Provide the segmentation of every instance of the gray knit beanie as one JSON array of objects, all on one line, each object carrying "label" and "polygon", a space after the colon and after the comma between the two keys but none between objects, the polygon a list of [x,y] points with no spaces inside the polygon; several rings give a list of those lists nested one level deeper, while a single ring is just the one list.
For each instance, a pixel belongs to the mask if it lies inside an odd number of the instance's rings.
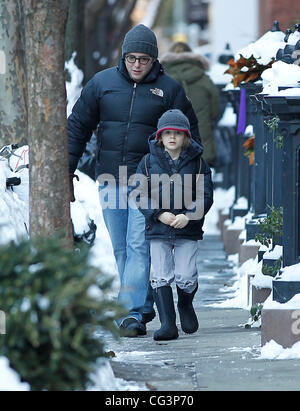
[{"label": "gray knit beanie", "polygon": [[122,58],[126,54],[132,52],[140,53],[144,53],[149,55],[157,59],[158,53],[157,40],[155,35],[153,31],[147,27],[142,24],[139,24],[130,30],[125,36],[122,47]]},{"label": "gray knit beanie", "polygon": [[158,139],[161,132],[167,129],[171,129],[185,132],[190,138],[191,136],[189,119],[183,114],[181,110],[177,109],[172,109],[167,111],[162,115],[158,121],[158,129],[156,133],[156,139]]}]

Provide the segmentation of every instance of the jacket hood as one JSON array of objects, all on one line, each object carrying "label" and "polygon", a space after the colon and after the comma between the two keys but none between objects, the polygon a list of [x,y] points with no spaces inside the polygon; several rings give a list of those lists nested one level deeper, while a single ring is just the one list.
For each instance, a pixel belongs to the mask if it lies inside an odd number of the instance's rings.
[{"label": "jacket hood", "polygon": [[170,52],[166,52],[160,59],[160,60],[162,64],[167,63],[189,62],[194,62],[201,66],[205,71],[209,69],[209,62],[207,58],[205,56],[191,52],[184,52],[180,53]]},{"label": "jacket hood", "polygon": [[209,67],[209,62],[204,56],[192,53],[193,52],[184,52],[180,53],[168,52],[161,59],[161,63],[165,68],[168,74],[172,76],[172,75],[180,81],[184,81],[190,83],[195,81],[203,76],[205,72]]},{"label": "jacket hood", "polygon": [[[152,68],[145,78],[140,82],[143,83],[148,83],[156,80],[159,75],[164,73],[164,70],[162,66],[158,60],[157,59],[154,63]],[[117,65],[117,70],[129,81],[134,82],[129,75],[123,58],[120,58],[119,63],[118,67]]]}]

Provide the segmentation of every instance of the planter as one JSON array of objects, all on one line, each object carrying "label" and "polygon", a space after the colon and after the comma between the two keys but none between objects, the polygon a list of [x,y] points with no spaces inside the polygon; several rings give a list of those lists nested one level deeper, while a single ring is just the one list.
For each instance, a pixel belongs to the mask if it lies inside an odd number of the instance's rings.
[{"label": "planter", "polygon": [[271,293],[272,290],[269,288],[258,288],[252,285],[251,292],[251,306],[264,303]]},{"label": "planter", "polygon": [[[262,273],[265,275],[269,275],[273,277],[275,277],[278,273],[281,267],[281,263],[279,266],[278,262],[281,260],[277,259],[263,259],[262,269]],[[275,269],[276,265],[278,265],[278,269],[273,271],[271,274],[271,269]]]},{"label": "planter", "polygon": [[259,245],[251,244],[247,244],[247,242],[242,244],[241,244],[240,248],[239,259],[239,265],[241,265],[246,261],[250,259],[255,259],[256,257],[260,246]]},{"label": "planter", "polygon": [[274,280],[273,283],[273,300],[278,302],[281,303],[285,303],[291,299],[292,298],[297,294],[300,293],[300,281],[288,281]]},{"label": "planter", "polygon": [[[250,220],[245,223],[246,231],[246,241],[248,241],[254,239],[257,234],[262,233],[260,223],[257,221],[259,220]],[[267,216],[262,214],[260,218],[264,218]]]},{"label": "planter", "polygon": [[296,343],[300,341],[300,334],[299,325],[300,309],[268,309],[262,308],[261,341],[261,346],[265,345],[269,341],[273,340],[284,348],[290,348]]},{"label": "planter", "polygon": [[247,209],[240,209],[232,207],[230,210],[230,216],[231,220],[234,220],[235,217],[245,217],[243,216],[247,215],[248,211]]}]

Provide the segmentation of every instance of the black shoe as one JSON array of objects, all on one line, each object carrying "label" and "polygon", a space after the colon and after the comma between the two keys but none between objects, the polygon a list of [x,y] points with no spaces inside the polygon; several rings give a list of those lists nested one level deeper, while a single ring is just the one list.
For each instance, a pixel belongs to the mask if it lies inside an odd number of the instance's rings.
[{"label": "black shoe", "polygon": [[154,340],[158,341],[163,340],[172,340],[178,338],[178,330],[176,324],[176,315],[174,305],[172,289],[170,286],[163,286],[157,288],[154,292],[154,297],[157,307],[161,324],[161,328],[154,333]]},{"label": "black shoe", "polygon": [[177,286],[178,301],[177,305],[180,319],[181,327],[184,332],[190,334],[195,332],[198,330],[199,326],[198,320],[192,303],[194,298],[195,292],[196,294],[198,287],[198,283],[195,289],[192,293],[187,293],[181,289]]},{"label": "black shoe", "polygon": [[146,327],[144,324],[140,323],[134,318],[128,318],[124,320],[120,326],[120,335],[124,337],[136,337],[139,335],[146,335]]},{"label": "black shoe", "polygon": [[145,324],[152,321],[155,317],[156,315],[155,310],[150,311],[152,312],[147,313],[143,313],[141,323],[144,324]]}]

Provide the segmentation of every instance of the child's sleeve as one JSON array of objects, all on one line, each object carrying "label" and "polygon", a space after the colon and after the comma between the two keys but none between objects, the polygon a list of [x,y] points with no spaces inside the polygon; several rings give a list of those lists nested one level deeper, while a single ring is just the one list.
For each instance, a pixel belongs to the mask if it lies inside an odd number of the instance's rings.
[{"label": "child's sleeve", "polygon": [[134,185],[133,198],[140,212],[145,216],[146,220],[158,221],[157,220],[160,214],[166,210],[161,209],[157,206],[159,205],[155,198],[151,198],[150,185],[150,181],[148,181],[146,169],[147,156],[150,154],[146,154],[142,159],[139,164],[136,171],[136,175],[133,181]]},{"label": "child's sleeve", "polygon": [[[211,173],[211,170],[207,163],[201,158],[202,163],[201,164],[200,174],[203,175],[204,173],[203,189],[200,190],[201,195],[204,202],[203,207],[203,214],[197,218],[197,210],[199,198],[196,199],[196,204],[193,210],[185,210],[183,213],[189,217],[193,216],[195,218],[190,218],[189,224],[197,223],[200,220],[205,216],[211,207],[213,203],[213,185]],[[198,191],[197,194],[199,196]]]}]

